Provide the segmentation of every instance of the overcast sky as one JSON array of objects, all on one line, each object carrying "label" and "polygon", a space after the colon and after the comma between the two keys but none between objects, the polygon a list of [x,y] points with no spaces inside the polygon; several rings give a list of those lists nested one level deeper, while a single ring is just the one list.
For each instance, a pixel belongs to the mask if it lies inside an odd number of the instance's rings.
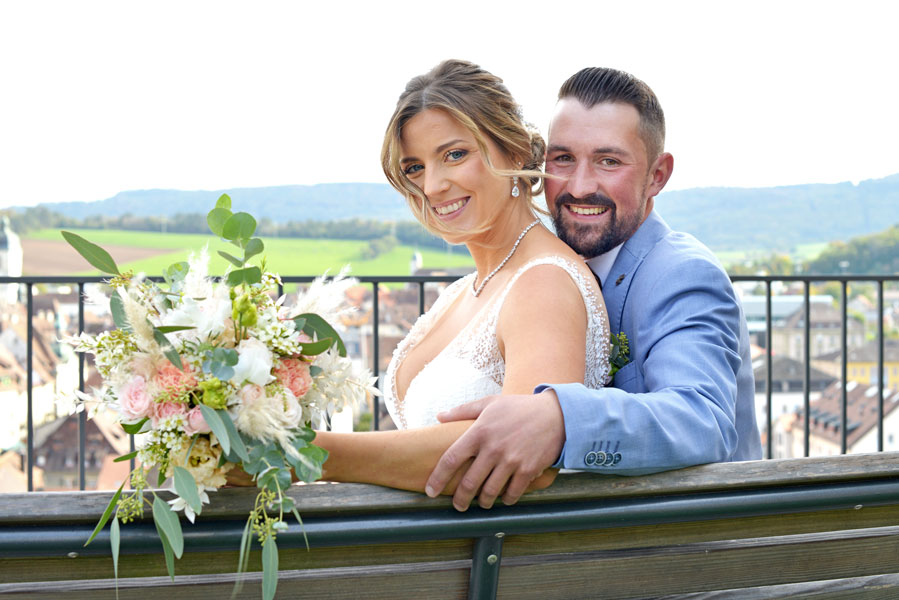
[{"label": "overcast sky", "polygon": [[656,90],[668,118],[667,149],[675,155],[675,170],[668,189],[711,186],[764,186],[865,180],[899,172],[899,66],[899,3],[878,1],[606,2],[602,0],[492,3],[486,0],[441,2],[203,2],[186,0],[143,2],[4,0],[0,4],[0,207],[44,202],[100,200],[125,190],[155,188],[200,189],[337,182],[384,182],[379,165],[380,140],[397,97],[407,80],[449,57],[471,59],[503,78],[531,121],[545,133],[560,82],[583,66],[611,66],[632,72]]}]

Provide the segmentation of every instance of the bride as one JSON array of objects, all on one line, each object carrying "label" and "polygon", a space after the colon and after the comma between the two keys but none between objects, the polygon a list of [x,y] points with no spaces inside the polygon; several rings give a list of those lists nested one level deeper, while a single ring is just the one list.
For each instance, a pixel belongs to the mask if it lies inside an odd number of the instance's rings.
[{"label": "bride", "polygon": [[[592,273],[580,257],[539,222],[533,198],[542,191],[545,144],[540,136],[526,128],[517,105],[500,79],[471,63],[450,59],[409,82],[388,125],[382,151],[382,165],[389,182],[405,196],[415,217],[427,228],[452,243],[464,243],[475,261],[476,271],[450,285],[397,348],[386,373],[383,393],[398,431],[351,433],[318,432],[315,443],[330,452],[323,476],[325,480],[363,482],[421,491],[442,453],[471,425],[472,421],[438,424],[437,413],[490,394],[529,394],[541,383],[583,382],[590,387],[601,387],[608,379],[608,329],[603,300]],[[531,488],[548,486],[556,474],[550,470],[536,479]],[[460,478],[458,474],[442,493],[452,493]]]}]

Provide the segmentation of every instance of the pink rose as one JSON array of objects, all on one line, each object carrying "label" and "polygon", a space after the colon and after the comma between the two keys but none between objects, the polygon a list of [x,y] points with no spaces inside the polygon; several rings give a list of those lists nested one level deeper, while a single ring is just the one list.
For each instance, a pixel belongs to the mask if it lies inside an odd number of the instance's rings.
[{"label": "pink rose", "polygon": [[184,429],[185,433],[191,436],[198,433],[210,433],[211,429],[205,420],[202,414],[201,409],[197,406],[187,412],[185,419],[186,423]]},{"label": "pink rose", "polygon": [[125,421],[137,421],[151,415],[154,404],[147,392],[146,380],[142,376],[137,376],[132,379],[119,390],[119,399],[121,407],[121,415]]},{"label": "pink rose", "polygon": [[238,393],[242,404],[246,409],[251,409],[262,399],[266,398],[265,392],[263,387],[252,383],[243,386]]},{"label": "pink rose", "polygon": [[186,412],[184,403],[174,402],[160,402],[155,404],[152,417],[154,428],[158,423],[158,422],[166,418],[177,415],[185,415]]},{"label": "pink rose", "polygon": [[156,373],[155,382],[160,389],[162,395],[169,399],[176,399],[197,387],[198,383],[193,371],[189,365],[182,363],[183,370],[177,368],[170,362],[166,361],[163,365],[158,368]]},{"label": "pink rose", "polygon": [[310,372],[309,364],[297,358],[282,358],[274,369],[273,372],[279,383],[287,389],[291,391],[296,398],[301,398],[308,392],[312,384],[312,378]]}]

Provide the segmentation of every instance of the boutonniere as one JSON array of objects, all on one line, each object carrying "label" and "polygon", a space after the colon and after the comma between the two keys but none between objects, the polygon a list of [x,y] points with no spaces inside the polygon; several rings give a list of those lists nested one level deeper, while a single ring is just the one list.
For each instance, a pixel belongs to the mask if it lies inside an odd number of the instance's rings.
[{"label": "boutonniere", "polygon": [[629,351],[629,342],[625,332],[620,332],[616,335],[611,335],[610,366],[610,377],[614,376],[617,372],[630,362]]}]

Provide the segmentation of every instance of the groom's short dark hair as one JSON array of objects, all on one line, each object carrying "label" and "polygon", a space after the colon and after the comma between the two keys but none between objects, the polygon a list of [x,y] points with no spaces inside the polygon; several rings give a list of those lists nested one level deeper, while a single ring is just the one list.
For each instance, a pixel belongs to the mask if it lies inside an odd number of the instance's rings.
[{"label": "groom's short dark hair", "polygon": [[639,79],[625,72],[609,68],[589,67],[579,71],[563,83],[559,91],[558,100],[570,97],[575,98],[588,109],[602,102],[619,102],[629,104],[637,110],[640,117],[641,136],[647,148],[648,157],[651,163],[664,150],[665,130],[664,114],[658,99],[650,87]]}]

